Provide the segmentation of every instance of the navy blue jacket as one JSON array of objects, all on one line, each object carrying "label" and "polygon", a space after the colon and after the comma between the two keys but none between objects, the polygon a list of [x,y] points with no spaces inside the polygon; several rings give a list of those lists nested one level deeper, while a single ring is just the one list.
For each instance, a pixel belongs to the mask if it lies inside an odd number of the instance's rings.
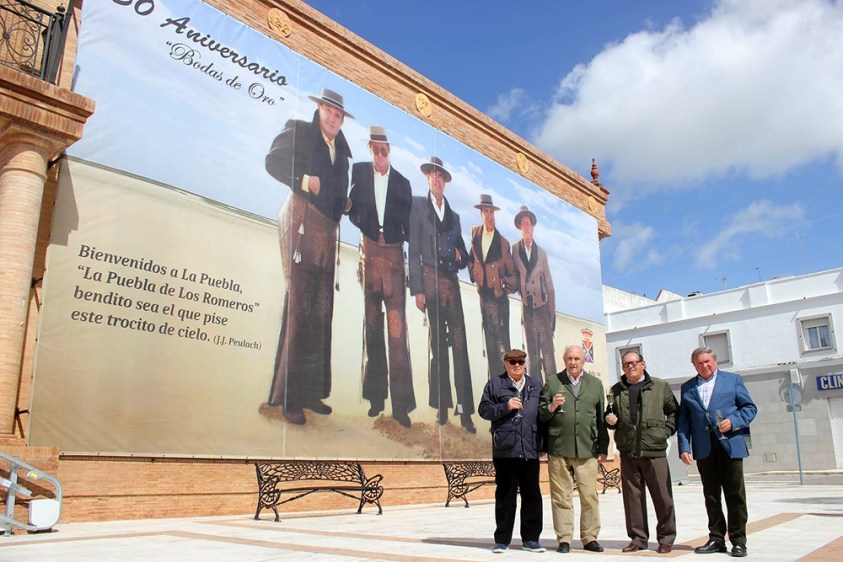
[{"label": "navy blue jacket", "polygon": [[508,375],[505,373],[491,378],[486,384],[478,409],[479,415],[484,419],[491,421],[491,431],[493,438],[493,457],[538,459],[541,446],[541,440],[538,429],[538,408],[542,387],[532,378],[525,374],[525,384],[523,390],[523,407],[520,418],[516,416],[517,410],[509,411],[507,404],[510,399],[516,396],[516,388]]}]

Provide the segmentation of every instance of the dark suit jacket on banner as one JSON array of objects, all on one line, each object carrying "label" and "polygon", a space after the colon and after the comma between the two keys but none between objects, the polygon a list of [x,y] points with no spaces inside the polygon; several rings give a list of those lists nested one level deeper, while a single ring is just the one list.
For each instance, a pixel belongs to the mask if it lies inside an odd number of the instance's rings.
[{"label": "dark suit jacket on banner", "polygon": [[[377,241],[381,233],[374,193],[374,170],[372,161],[353,164],[352,170],[350,198],[352,203],[348,218],[369,239]],[[410,182],[394,168],[390,167],[382,233],[387,244],[408,242],[410,228],[409,219],[412,202],[412,194]]]}]

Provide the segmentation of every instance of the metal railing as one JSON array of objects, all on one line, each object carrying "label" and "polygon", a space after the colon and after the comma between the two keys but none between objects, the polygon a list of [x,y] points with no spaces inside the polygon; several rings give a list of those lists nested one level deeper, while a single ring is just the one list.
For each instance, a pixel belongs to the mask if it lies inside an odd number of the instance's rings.
[{"label": "metal railing", "polygon": [[[5,513],[0,513],[0,535],[11,536],[14,526],[30,531],[41,531],[50,529],[59,521],[61,510],[61,504],[63,495],[61,484],[57,478],[36,468],[17,458],[0,451],[0,492],[5,491]],[[14,518],[15,505],[17,496],[21,496],[28,499],[29,507],[28,523]],[[45,492],[50,493],[55,497],[33,499],[33,494],[40,493],[30,488],[37,488]],[[43,490],[41,486],[41,481],[48,483],[53,487],[53,491]]]},{"label": "metal railing", "polygon": [[70,0],[67,7],[61,5],[56,7],[53,13],[24,0],[0,0],[0,64],[16,69],[51,83],[55,83],[62,58],[68,29],[69,15],[73,13],[74,0]]}]

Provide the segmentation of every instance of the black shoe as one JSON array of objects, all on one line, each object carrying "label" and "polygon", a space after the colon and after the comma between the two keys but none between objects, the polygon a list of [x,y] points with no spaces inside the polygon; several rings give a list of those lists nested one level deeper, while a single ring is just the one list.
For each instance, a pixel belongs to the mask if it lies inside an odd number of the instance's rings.
[{"label": "black shoe", "polygon": [[570,551],[570,544],[567,542],[560,542],[558,546],[556,551],[559,553],[569,553]]},{"label": "black shoe", "polygon": [[745,545],[741,544],[734,544],[731,550],[731,556],[736,557],[743,557],[747,556],[747,549]]},{"label": "black shoe", "polygon": [[472,434],[476,433],[476,428],[471,419],[470,415],[464,414],[461,417],[461,425],[467,432]]},{"label": "black shoe", "polygon": [[694,549],[694,552],[698,554],[719,553],[726,553],[727,549],[725,545],[717,542],[712,539],[711,538],[708,542],[701,546]]},{"label": "black shoe", "polygon": [[603,552],[604,548],[595,540],[583,544],[583,549],[591,552]]},{"label": "black shoe", "polygon": [[306,423],[306,419],[302,409],[287,409],[284,414],[287,421],[293,424],[298,425],[302,425]]},{"label": "black shoe", "polygon": [[437,416],[437,421],[439,425],[444,425],[447,423],[448,419],[448,413],[447,409],[440,409]]},{"label": "black shoe", "polygon": [[374,400],[370,400],[370,408],[368,411],[368,417],[377,417],[384,409],[384,401],[376,399]]},{"label": "black shoe", "polygon": [[317,414],[324,415],[328,415],[332,413],[332,408],[323,402],[321,401],[317,401],[305,407]]},{"label": "black shoe", "polygon": [[393,413],[393,418],[402,426],[407,428],[411,427],[411,421],[407,413]]}]

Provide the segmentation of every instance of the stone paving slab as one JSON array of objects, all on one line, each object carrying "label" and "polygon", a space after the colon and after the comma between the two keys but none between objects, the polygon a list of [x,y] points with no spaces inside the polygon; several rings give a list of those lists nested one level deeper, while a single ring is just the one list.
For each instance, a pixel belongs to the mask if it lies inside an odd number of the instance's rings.
[{"label": "stone paving slab", "polygon": [[[690,561],[699,560],[693,549],[707,539],[706,519],[701,487],[694,482],[674,487],[678,530],[677,542],[671,555],[657,555],[653,550],[624,554],[619,551],[627,543],[621,495],[610,492],[600,496],[602,524],[599,540],[606,550],[602,555],[583,551],[580,541],[575,538],[570,555],[556,554],[549,499],[544,501],[544,531],[540,542],[549,550],[539,554],[520,550],[518,539],[505,554],[491,554],[494,523],[494,503],[475,500],[469,509],[441,504],[392,507],[386,501],[383,515],[347,511],[282,513],[282,521],[276,524],[269,515],[256,522],[250,515],[59,524],[53,532],[0,537],[0,561],[18,562],[237,561],[311,560],[345,562],[355,561],[492,560],[585,560],[618,561],[684,558]],[[750,481],[747,486],[751,520],[748,529],[749,560],[783,561],[807,560],[813,562],[843,560],[843,484],[801,485],[772,480]],[[715,562],[726,559],[726,555],[704,555],[701,562]],[[650,549],[656,548],[655,538],[651,536]],[[656,519],[650,512],[651,528]]]}]

